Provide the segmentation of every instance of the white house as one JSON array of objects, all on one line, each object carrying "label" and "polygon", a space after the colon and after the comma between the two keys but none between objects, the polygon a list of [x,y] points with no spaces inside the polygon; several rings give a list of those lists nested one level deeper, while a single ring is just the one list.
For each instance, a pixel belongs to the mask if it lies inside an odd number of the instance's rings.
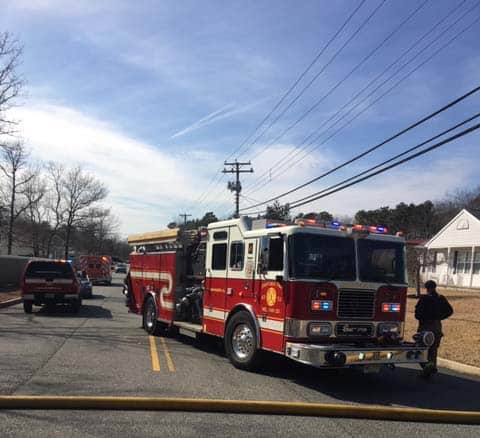
[{"label": "white house", "polygon": [[423,275],[424,280],[430,279],[436,281],[439,286],[471,288],[480,288],[480,218],[464,209],[424,245],[428,251],[429,266],[427,266]]}]

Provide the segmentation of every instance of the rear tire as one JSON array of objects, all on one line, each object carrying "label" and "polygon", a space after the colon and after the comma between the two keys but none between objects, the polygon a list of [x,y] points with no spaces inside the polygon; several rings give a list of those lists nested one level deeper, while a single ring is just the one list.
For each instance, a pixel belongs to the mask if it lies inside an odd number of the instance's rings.
[{"label": "rear tire", "polygon": [[247,370],[253,370],[258,368],[261,351],[257,347],[258,340],[255,327],[251,317],[246,311],[241,311],[233,315],[227,325],[225,337],[225,347],[226,353],[229,359],[236,368]]},{"label": "rear tire", "polygon": [[82,302],[81,298],[72,302],[72,311],[75,313],[79,313],[82,303]]},{"label": "rear tire", "polygon": [[160,324],[158,320],[158,310],[155,301],[152,297],[148,297],[145,302],[143,306],[142,319],[142,325],[145,331],[151,335],[155,335],[159,330]]},{"label": "rear tire", "polygon": [[33,302],[31,301],[24,301],[23,304],[24,312],[28,314],[31,314],[33,310]]}]

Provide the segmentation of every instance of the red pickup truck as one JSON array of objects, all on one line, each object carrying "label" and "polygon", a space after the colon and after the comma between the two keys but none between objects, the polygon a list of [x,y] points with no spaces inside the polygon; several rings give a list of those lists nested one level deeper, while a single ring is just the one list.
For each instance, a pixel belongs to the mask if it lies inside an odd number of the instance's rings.
[{"label": "red pickup truck", "polygon": [[31,260],[27,264],[23,272],[21,280],[21,288],[23,301],[23,305],[25,313],[32,313],[33,305],[39,306],[44,305],[50,306],[61,303],[70,304],[75,314],[79,311],[82,303],[80,292],[80,283],[71,264],[69,262],[61,260]]}]

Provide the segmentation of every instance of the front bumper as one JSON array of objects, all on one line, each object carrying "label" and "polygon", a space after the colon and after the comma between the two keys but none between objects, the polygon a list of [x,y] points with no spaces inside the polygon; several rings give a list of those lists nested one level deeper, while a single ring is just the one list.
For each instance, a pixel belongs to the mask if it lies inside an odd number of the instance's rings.
[{"label": "front bumper", "polygon": [[389,346],[380,346],[372,344],[363,346],[340,344],[323,345],[287,342],[286,347],[286,356],[296,361],[316,367],[325,367],[334,368],[354,366],[410,364],[423,363],[427,362],[428,347],[424,346],[420,346],[414,343],[403,343],[399,345]]}]

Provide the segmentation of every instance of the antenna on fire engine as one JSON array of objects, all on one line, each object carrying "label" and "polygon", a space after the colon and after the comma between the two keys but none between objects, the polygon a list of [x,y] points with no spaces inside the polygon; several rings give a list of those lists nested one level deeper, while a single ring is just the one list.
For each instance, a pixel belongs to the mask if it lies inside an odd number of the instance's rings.
[{"label": "antenna on fire engine", "polygon": [[239,203],[240,193],[242,189],[239,177],[240,173],[253,173],[253,168],[248,169],[241,169],[241,166],[251,166],[251,162],[238,162],[235,158],[235,162],[229,162],[225,161],[224,164],[226,166],[233,166],[229,169],[223,169],[222,173],[234,173],[236,176],[236,180],[228,182],[228,186],[227,186],[230,191],[235,192],[235,212],[234,217],[239,218]]}]

